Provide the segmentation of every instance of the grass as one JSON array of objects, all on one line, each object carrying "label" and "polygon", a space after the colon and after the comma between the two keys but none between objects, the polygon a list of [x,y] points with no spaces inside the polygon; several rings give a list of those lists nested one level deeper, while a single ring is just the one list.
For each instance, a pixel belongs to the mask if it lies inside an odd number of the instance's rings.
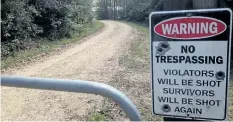
[{"label": "grass", "polygon": [[93,114],[89,116],[88,121],[104,121],[105,117],[103,114],[97,113],[95,114]]},{"label": "grass", "polygon": [[50,42],[52,41],[42,40],[41,40],[38,47],[21,52],[15,53],[14,56],[10,56],[6,58],[1,60],[1,70],[6,69],[22,65],[24,63],[29,62],[35,60],[37,60],[37,57],[41,55],[45,55],[58,48],[60,48],[65,45],[79,41],[79,40],[88,35],[90,35],[101,29],[104,25],[99,21],[94,21],[91,23],[87,23],[89,24],[84,25],[84,29],[81,33],[77,35],[77,34],[70,38],[65,38],[58,41]]},{"label": "grass", "polygon": [[143,25],[141,25],[137,23],[130,22],[120,21],[121,22],[122,22],[131,26],[134,28],[135,28],[147,35],[148,38],[149,36],[149,31],[148,27],[147,27]]},{"label": "grass", "polygon": [[[145,93],[149,96],[143,96],[149,98],[150,96],[150,88],[149,86],[143,87],[149,82],[145,82],[142,84],[138,84],[129,77],[135,76],[134,72],[135,73],[139,74],[136,76],[141,76],[141,74],[145,73],[145,72],[149,74],[149,41],[147,38],[147,34],[148,30],[147,28],[134,23],[119,21],[121,22],[129,25],[139,30],[141,32],[135,32],[134,34],[136,35],[133,41],[130,42],[127,48],[122,50],[126,51],[121,53],[124,54],[119,57],[119,64],[122,70],[118,71],[111,79],[112,79],[108,84],[120,90],[128,96],[135,102],[140,111],[143,115],[144,120],[158,120],[160,119],[153,117],[151,114],[150,103],[150,100],[148,104],[144,104],[144,98],[137,95]],[[96,109],[94,108],[90,113],[87,118],[88,118],[88,121],[93,120],[98,120],[100,115],[104,120],[105,121],[119,121],[126,120],[126,118],[128,118],[121,108],[116,104],[108,98],[104,98],[101,105],[97,108],[101,110],[103,114],[99,115],[98,113],[96,116]],[[142,81],[148,81],[144,79],[147,77],[143,77]],[[98,118],[96,119],[89,119],[91,118]],[[142,79],[137,79],[140,80]]]},{"label": "grass", "polygon": [[229,90],[229,97],[228,95],[229,99],[228,98],[229,101],[228,106],[229,104],[228,111],[228,120],[233,121],[233,83],[231,82]]},{"label": "grass", "polygon": [[[125,61],[129,63],[126,63],[126,67],[127,67],[133,72],[138,72],[138,75],[144,73],[149,74],[150,66],[150,48],[149,50],[150,44],[149,35],[149,31],[148,27],[145,26],[137,23],[127,22],[122,22],[129,25],[134,28],[135,28],[140,32],[138,38],[132,42],[130,49],[130,53],[128,57]],[[133,87],[137,87],[137,89],[133,90],[131,95],[135,95],[136,96],[134,97],[138,99],[134,101],[144,101],[142,102],[134,103],[138,106],[137,107],[141,113],[143,118],[143,120],[150,121],[162,121],[162,117],[160,116],[156,116],[152,115],[151,110],[151,101],[146,101],[142,99],[144,98],[137,98],[137,97],[141,97],[135,94],[133,94],[137,92],[144,94],[143,96],[146,98],[150,98],[151,96],[150,91],[150,87],[148,84],[147,86],[148,82],[147,76],[149,75],[147,75],[142,78],[141,79],[138,76],[138,80],[140,79],[140,80],[145,81],[137,85],[133,85]],[[131,81],[131,79],[130,78],[128,82],[130,83],[130,84],[136,81]],[[130,66],[135,66],[133,67],[128,67]],[[121,57],[124,58],[126,57]]]},{"label": "grass", "polygon": [[[129,25],[134,28],[135,28],[141,32],[138,38],[132,43],[131,43],[129,51],[130,51],[130,56],[125,56],[120,59],[120,63],[126,64],[125,66],[132,69],[134,66],[135,70],[138,69],[137,66],[140,67],[144,67],[142,68],[145,69],[149,68],[149,45],[150,43],[148,38],[149,36],[149,32],[148,28],[142,25],[140,25],[136,23],[121,21],[119,22],[121,22]],[[146,62],[142,62],[142,60],[146,60]],[[141,68],[139,69],[142,70]],[[136,64],[138,65],[135,65]]]},{"label": "grass", "polygon": [[[131,26],[132,27],[137,29],[139,31],[132,31],[135,35],[129,44],[125,52],[122,52],[123,55],[120,56],[119,59],[120,70],[113,76],[111,81],[108,84],[118,89],[124,93],[132,100],[139,110],[142,115],[143,119],[143,120],[150,121],[157,121],[162,120],[162,117],[156,116],[152,116],[151,111],[151,103],[150,98],[151,98],[149,78],[148,80],[150,65],[149,49],[148,28],[134,23],[119,21],[121,22]],[[111,101],[109,99],[105,98],[103,102],[102,109],[100,109],[104,111],[105,119],[106,120],[126,120],[122,118],[128,118],[125,114],[122,109],[121,109]]]}]

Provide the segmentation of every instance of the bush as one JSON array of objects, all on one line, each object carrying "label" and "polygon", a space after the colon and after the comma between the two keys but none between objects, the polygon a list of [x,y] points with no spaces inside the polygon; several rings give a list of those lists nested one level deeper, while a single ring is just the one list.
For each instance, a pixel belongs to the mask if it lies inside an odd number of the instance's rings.
[{"label": "bush", "polygon": [[75,33],[81,32],[82,28],[82,24],[89,22],[92,18],[91,12],[92,6],[92,0],[2,0],[1,3],[2,7],[1,12],[2,16],[1,31],[1,35],[2,39],[1,44],[2,57],[7,57],[5,56],[13,55],[14,52],[24,50],[31,47],[27,47],[27,43],[32,41],[36,42],[40,38],[46,38],[52,41],[54,40],[58,40],[65,37],[71,37]]}]

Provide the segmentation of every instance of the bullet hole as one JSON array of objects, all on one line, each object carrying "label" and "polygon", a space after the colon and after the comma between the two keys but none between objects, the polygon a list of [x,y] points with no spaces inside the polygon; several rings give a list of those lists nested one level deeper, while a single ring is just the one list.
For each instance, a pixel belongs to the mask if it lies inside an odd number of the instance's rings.
[{"label": "bullet hole", "polygon": [[171,107],[167,104],[166,104],[162,106],[162,110],[165,112],[170,112],[171,111]]},{"label": "bullet hole", "polygon": [[160,42],[158,45],[158,47],[162,48],[164,51],[165,52],[167,52],[170,48],[170,47],[169,43],[165,41],[166,42]]},{"label": "bullet hole", "polygon": [[156,54],[159,55],[164,55],[170,48],[170,46],[168,42],[164,41],[162,42],[160,42],[156,48]]},{"label": "bullet hole", "polygon": [[217,80],[224,80],[225,78],[225,73],[221,71],[220,71],[216,73],[215,76]]},{"label": "bullet hole", "polygon": [[164,50],[162,48],[158,48],[158,51],[161,52]]},{"label": "bullet hole", "polygon": [[168,48],[168,45],[166,44],[161,44],[161,47],[164,48]]},{"label": "bullet hole", "polygon": [[220,71],[218,74],[219,77],[222,77],[223,75],[222,71],[221,73]]},{"label": "bullet hole", "polygon": [[164,55],[165,52],[163,48],[159,47],[156,47],[156,55]]}]

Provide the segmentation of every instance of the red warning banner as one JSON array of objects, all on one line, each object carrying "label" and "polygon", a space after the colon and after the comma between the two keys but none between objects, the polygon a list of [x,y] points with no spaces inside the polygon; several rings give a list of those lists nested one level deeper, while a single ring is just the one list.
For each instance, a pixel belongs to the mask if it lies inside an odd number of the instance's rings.
[{"label": "red warning banner", "polygon": [[199,39],[211,37],[218,35],[224,32],[227,28],[226,24],[220,20],[214,19],[215,18],[196,16],[192,16],[194,17],[178,17],[162,21],[154,26],[154,32],[159,35],[163,37],[174,39]]}]

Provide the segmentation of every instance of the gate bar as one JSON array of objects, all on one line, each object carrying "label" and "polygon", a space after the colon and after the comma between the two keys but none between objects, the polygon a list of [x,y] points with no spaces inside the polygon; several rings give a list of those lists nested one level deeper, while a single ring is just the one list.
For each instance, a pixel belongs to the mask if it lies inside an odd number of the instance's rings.
[{"label": "gate bar", "polygon": [[110,98],[116,103],[123,109],[130,119],[132,121],[142,121],[141,116],[138,110],[131,100],[124,94],[120,91],[111,86],[101,83],[94,82],[90,81],[74,80],[52,79],[44,78],[31,78],[27,77],[11,76],[1,76],[1,86],[20,87],[24,88],[41,89],[48,90],[63,91],[81,93],[97,94],[106,97]]}]

